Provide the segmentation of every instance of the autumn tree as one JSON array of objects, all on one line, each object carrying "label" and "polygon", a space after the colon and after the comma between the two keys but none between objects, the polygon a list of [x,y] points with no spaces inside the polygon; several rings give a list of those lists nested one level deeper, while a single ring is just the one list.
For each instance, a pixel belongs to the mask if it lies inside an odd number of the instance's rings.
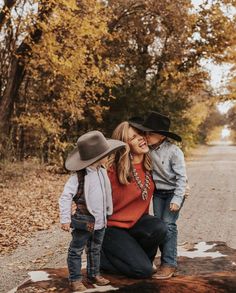
[{"label": "autumn tree", "polygon": [[41,38],[41,30],[38,28],[37,23],[42,20],[51,12],[51,4],[44,0],[37,1],[29,0],[10,1],[6,0],[1,8],[0,15],[0,29],[1,35],[0,52],[1,56],[0,79],[0,130],[1,134],[0,141],[0,155],[9,152],[8,138],[12,128],[12,118],[14,114],[15,104],[18,98],[19,90],[25,75],[25,61],[30,55],[30,48],[29,43],[36,42]]},{"label": "autumn tree", "polygon": [[232,108],[227,112],[227,125],[228,127],[231,131],[231,137],[234,142],[236,142],[236,105],[234,104]]},{"label": "autumn tree", "polygon": [[[222,62],[226,58],[224,53],[226,48],[231,44],[234,30],[234,23],[224,13],[221,8],[222,1],[215,1],[210,7],[202,6],[199,11],[194,11],[191,1],[182,0],[178,1],[108,1],[114,15],[114,19],[110,25],[110,29],[120,35],[114,54],[122,52],[125,60],[121,67],[124,72],[124,79],[122,85],[113,89],[113,93],[116,98],[109,105],[113,115],[107,115],[105,121],[109,121],[108,127],[110,131],[118,121],[137,114],[142,115],[152,108],[172,117],[174,129],[184,137],[189,134],[192,123],[192,119],[188,114],[191,108],[197,103],[208,101],[212,91],[207,83],[208,73],[202,67],[200,62],[204,59],[210,59],[216,62]],[[197,129],[191,135],[196,136]]]},{"label": "autumn tree", "polygon": [[[70,143],[74,143],[80,133],[99,127],[109,135],[117,123],[134,115],[145,115],[149,109],[154,109],[172,117],[172,129],[181,134],[187,144],[196,142],[198,138],[198,128],[208,116],[209,107],[216,98],[208,82],[208,72],[202,68],[202,59],[220,63],[229,60],[229,50],[235,43],[234,32],[236,23],[225,13],[224,8],[236,3],[232,0],[217,0],[207,6],[207,1],[198,10],[194,10],[190,0],[166,1],[142,0],[118,1],[74,0],[20,0],[16,1],[4,1],[4,5],[0,8],[0,25],[3,41],[0,45],[1,62],[0,95],[0,116],[1,134],[5,133],[5,137],[9,137],[18,158],[36,155],[44,161],[61,161],[62,155]],[[0,151],[3,154],[6,143]]]},{"label": "autumn tree", "polygon": [[[17,108],[21,110],[14,120],[19,125],[24,128],[24,140],[33,142],[36,152],[40,153],[44,161],[60,158],[69,141],[74,143],[79,134],[96,127],[101,118],[102,112],[108,108],[102,104],[103,99],[109,100],[109,89],[120,82],[120,74],[118,66],[119,62],[119,57],[110,57],[108,53],[112,44],[113,38],[109,32],[107,25],[109,13],[109,9],[102,4],[94,0],[86,1],[61,1],[56,2],[49,17],[37,24],[43,36],[40,41],[31,43],[31,53],[27,63],[27,73],[21,88],[21,97],[16,104]],[[33,151],[28,145],[29,154]],[[107,96],[103,95],[106,90]]]}]

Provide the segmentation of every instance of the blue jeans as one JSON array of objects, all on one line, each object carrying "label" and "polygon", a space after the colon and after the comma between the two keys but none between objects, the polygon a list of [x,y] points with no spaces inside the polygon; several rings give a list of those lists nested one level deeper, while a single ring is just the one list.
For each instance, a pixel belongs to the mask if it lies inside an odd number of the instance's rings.
[{"label": "blue jeans", "polygon": [[97,276],[100,272],[100,253],[105,231],[105,228],[91,232],[83,230],[79,230],[75,229],[72,232],[72,240],[69,247],[67,261],[69,273],[69,281],[76,281],[82,279],[81,267],[82,259],[81,261],[83,251],[87,246],[87,276],[90,278]]},{"label": "blue jeans", "polygon": [[159,218],[163,220],[167,225],[167,235],[164,242],[159,246],[161,253],[161,264],[170,266],[177,267],[177,234],[178,234],[176,222],[179,216],[179,211],[175,212],[171,212],[169,208],[170,207],[170,203],[173,197],[173,191],[167,193],[155,190],[153,198],[153,205],[154,215]]}]

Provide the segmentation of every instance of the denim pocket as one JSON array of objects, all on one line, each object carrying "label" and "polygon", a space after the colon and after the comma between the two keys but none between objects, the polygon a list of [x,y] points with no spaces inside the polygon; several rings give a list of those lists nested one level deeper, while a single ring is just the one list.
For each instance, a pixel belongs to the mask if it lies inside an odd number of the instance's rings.
[{"label": "denim pocket", "polygon": [[86,214],[86,215],[76,212],[71,218],[71,227],[75,229],[88,231],[91,232],[94,230],[95,220],[95,218],[91,215]]}]

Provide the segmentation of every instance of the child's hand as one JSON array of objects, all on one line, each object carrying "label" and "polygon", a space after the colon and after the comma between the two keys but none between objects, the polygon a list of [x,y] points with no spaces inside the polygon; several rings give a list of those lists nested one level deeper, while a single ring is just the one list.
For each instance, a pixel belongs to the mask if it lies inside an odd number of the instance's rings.
[{"label": "child's hand", "polygon": [[189,196],[190,194],[190,188],[189,184],[187,184],[185,190],[185,195],[184,196],[186,200]]},{"label": "child's hand", "polygon": [[61,229],[65,231],[68,231],[69,233],[70,229],[70,223],[65,223],[61,224]]},{"label": "child's hand", "polygon": [[179,210],[180,208],[178,205],[174,203],[170,203],[170,210],[171,212],[175,212]]}]

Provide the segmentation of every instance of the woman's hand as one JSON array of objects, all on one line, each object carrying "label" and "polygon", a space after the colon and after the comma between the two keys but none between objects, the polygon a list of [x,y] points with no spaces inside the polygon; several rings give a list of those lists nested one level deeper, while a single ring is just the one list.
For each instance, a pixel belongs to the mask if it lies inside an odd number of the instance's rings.
[{"label": "woman's hand", "polygon": [[61,224],[61,229],[68,232],[70,231],[70,223],[65,223]]},{"label": "woman's hand", "polygon": [[177,204],[173,203],[171,203],[170,206],[170,210],[171,212],[175,212],[179,210],[180,208]]}]

